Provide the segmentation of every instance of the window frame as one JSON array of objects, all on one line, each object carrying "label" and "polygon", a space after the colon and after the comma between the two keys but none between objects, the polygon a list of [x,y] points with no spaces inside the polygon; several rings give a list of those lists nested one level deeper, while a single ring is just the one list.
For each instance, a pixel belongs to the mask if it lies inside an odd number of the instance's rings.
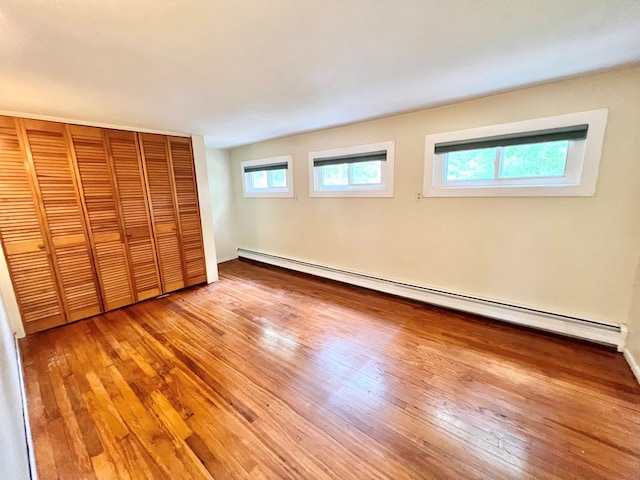
[{"label": "window frame", "polygon": [[[292,155],[284,155],[244,161],[240,165],[243,188],[243,196],[246,198],[294,198],[293,171],[293,166]],[[285,169],[286,187],[278,187],[256,188],[249,184],[247,173],[244,168],[251,167],[268,167],[286,163],[287,167]]]},{"label": "window frame", "polygon": [[[423,195],[427,197],[538,196],[591,196],[595,195],[598,172],[608,113],[607,108],[489,126],[425,135],[425,151]],[[569,140],[564,176],[538,176],[514,178],[498,178],[478,180],[444,180],[447,153],[435,153],[436,145],[449,142],[461,142],[490,137],[514,134],[523,134],[557,128],[576,126],[584,124],[588,125],[587,139],[581,140]],[[530,144],[524,141],[522,145]]]},{"label": "window frame", "polygon": [[[393,197],[395,150],[395,140],[381,142],[310,152],[308,154],[309,178],[309,197],[384,197],[389,198]],[[377,184],[350,184],[342,186],[323,186],[321,178],[321,167],[316,167],[313,162],[318,159],[332,157],[346,157],[344,162],[335,165],[354,163],[358,162],[349,161],[348,157],[357,157],[382,151],[386,151],[386,160],[381,160],[381,182]],[[347,166],[348,172],[352,166]]]}]

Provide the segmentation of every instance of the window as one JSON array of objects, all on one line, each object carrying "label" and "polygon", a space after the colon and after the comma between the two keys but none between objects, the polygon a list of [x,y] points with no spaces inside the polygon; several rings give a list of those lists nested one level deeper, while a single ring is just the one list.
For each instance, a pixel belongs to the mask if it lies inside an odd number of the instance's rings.
[{"label": "window", "polygon": [[379,143],[355,146],[351,147],[313,152],[309,152],[310,190],[310,197],[346,197],[350,196],[369,197],[393,197],[393,170],[395,141],[388,141]]},{"label": "window", "polygon": [[608,111],[604,109],[459,131],[436,134],[426,136],[424,195],[437,197],[456,196],[591,196],[595,194],[597,175]]},{"label": "window", "polygon": [[292,155],[282,156],[241,162],[241,166],[243,178],[244,192],[244,197],[293,197],[292,172]]}]

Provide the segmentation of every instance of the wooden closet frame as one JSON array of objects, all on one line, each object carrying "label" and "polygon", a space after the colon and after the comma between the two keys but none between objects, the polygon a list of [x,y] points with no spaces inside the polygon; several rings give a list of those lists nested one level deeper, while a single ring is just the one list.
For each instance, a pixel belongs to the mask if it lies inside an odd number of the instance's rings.
[{"label": "wooden closet frame", "polygon": [[[24,254],[39,249],[46,253],[46,263],[53,277],[55,296],[52,289],[49,301],[53,312],[55,297],[58,306],[57,313],[48,317],[38,318],[27,323],[23,304],[18,303],[26,333],[32,333],[115,309],[127,305],[108,304],[97,255],[97,241],[90,223],[91,219],[72,131],[74,125],[61,122],[4,116],[12,121],[6,127],[14,129],[37,219],[37,224],[40,229],[40,239],[30,247],[24,246]],[[91,126],[78,126],[84,128],[98,129],[104,152],[109,185],[115,206],[118,233],[123,246],[124,262],[129,280],[132,304],[152,297],[139,294],[131,253],[130,241],[132,236],[127,230],[119,185],[118,185],[110,132],[127,132],[133,136],[140,183],[146,206],[145,213],[149,235],[151,254],[156,262],[155,272],[159,295],[206,281],[206,260],[204,256],[204,239],[202,235],[202,222],[192,144],[189,137],[145,133]],[[75,244],[81,234],[78,228],[69,243],[63,238],[54,238],[49,222],[47,206],[45,202],[29,140],[28,130],[37,130],[41,126],[42,130],[60,133],[68,168],[72,187],[79,209],[81,231],[86,242],[89,266],[98,302],[82,310],[82,305],[73,312],[63,280],[63,274],[56,249]],[[143,142],[143,135],[153,135],[161,138],[165,148],[169,186],[175,224],[172,228],[177,240],[182,281],[181,287],[177,287],[177,281],[169,285],[164,279],[163,264],[158,249],[158,228],[167,228],[157,225],[150,189],[150,184]],[[181,218],[172,147],[172,140],[183,142],[189,149],[191,175],[194,188],[196,215],[200,237],[200,252],[204,269],[204,277],[198,275],[195,282],[190,280],[184,248],[184,233]],[[21,253],[21,246],[5,245],[4,238],[0,235],[0,242],[6,256]],[[8,268],[14,289],[17,281],[12,269]],[[106,232],[105,242],[110,240]],[[61,147],[58,154],[64,153]],[[66,269],[64,275],[69,275]]]}]

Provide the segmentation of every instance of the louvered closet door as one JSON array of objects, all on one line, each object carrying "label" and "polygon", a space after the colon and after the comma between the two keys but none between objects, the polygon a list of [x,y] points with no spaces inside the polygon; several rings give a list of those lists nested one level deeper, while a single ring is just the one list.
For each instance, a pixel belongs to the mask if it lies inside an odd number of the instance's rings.
[{"label": "louvered closet door", "polygon": [[206,272],[198,198],[191,142],[190,138],[176,137],[169,137],[169,144],[177,197],[178,217],[181,236],[186,274],[186,286],[198,284],[206,281]]},{"label": "louvered closet door", "polygon": [[73,163],[71,159],[65,125],[56,123],[31,120],[20,120],[31,159],[31,163],[35,171],[45,219],[52,245],[53,259],[61,281],[60,287],[69,322],[101,313],[102,308],[90,246],[87,236],[83,210],[76,182]]},{"label": "louvered closet door", "polygon": [[118,194],[129,254],[129,259],[132,271],[136,297],[138,301],[158,296],[162,293],[156,252],[152,232],[143,170],[139,154],[137,138],[134,132],[111,130],[106,130],[105,134],[116,181],[116,187]]},{"label": "louvered closet door", "polygon": [[168,141],[166,136],[151,134],[139,134],[142,155],[145,167],[154,232],[158,254],[161,278],[164,292],[168,292],[184,287],[182,248],[179,236],[172,171],[168,149]]},{"label": "louvered closet door", "polygon": [[111,310],[136,302],[130,272],[127,252],[120,222],[119,203],[113,183],[113,177],[108,160],[103,130],[98,128],[79,126],[67,126],[72,142],[74,155],[81,183],[81,190],[84,200],[89,222],[89,229],[105,310]]},{"label": "louvered closet door", "polygon": [[13,285],[26,333],[32,333],[66,323],[63,308],[56,285],[56,276],[49,252],[48,244],[39,213],[38,204],[33,188],[24,150],[19,140],[17,119],[9,117],[0,117],[0,234]]}]

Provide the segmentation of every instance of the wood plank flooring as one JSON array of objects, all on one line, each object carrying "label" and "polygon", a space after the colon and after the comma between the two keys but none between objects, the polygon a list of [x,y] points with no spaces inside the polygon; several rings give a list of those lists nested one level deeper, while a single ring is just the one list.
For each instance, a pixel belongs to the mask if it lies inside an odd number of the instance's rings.
[{"label": "wood plank flooring", "polygon": [[219,479],[387,479],[640,478],[640,389],[621,355],[609,349],[514,327],[509,325],[235,259],[220,266],[221,282],[179,292],[29,337],[20,341],[39,478],[156,479],[214,478]]}]

